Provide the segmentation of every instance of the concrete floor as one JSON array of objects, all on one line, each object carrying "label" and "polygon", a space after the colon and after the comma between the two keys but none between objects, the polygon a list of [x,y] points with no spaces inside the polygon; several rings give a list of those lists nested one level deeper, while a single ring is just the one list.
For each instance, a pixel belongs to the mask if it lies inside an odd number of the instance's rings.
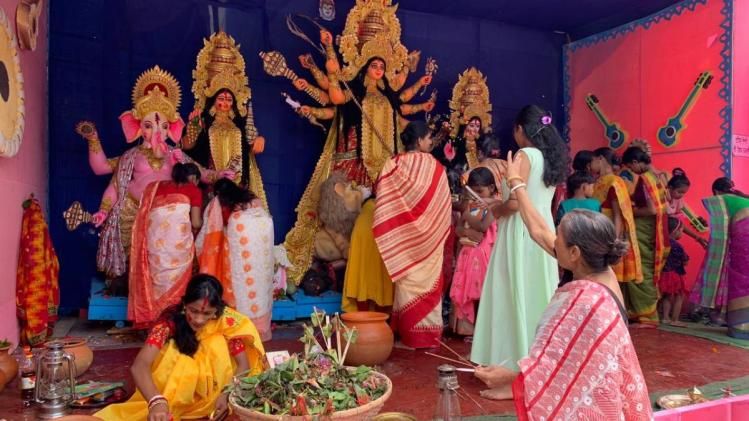
[{"label": "concrete floor", "polygon": [[[719,344],[703,339],[652,329],[632,329],[631,332],[650,393],[687,388],[749,375],[749,351],[732,346]],[[395,349],[390,358],[380,369],[393,380],[394,390],[383,411],[407,412],[422,420],[431,420],[438,393],[436,386],[436,368],[442,361],[419,352]],[[138,351],[137,347],[111,350],[96,350],[93,366],[79,380],[126,381],[128,392],[134,388],[128,369]],[[514,413],[511,401],[497,402],[485,400],[479,397],[479,392],[484,386],[470,374],[460,373],[459,380],[462,390],[474,397],[483,408],[466,399],[461,402],[463,416],[484,415],[510,415]],[[22,410],[17,378],[0,393],[0,417],[11,421],[36,419],[32,410]],[[301,332],[298,326],[277,329],[274,333],[274,339],[265,345],[268,350],[288,350],[292,352],[301,351],[301,344],[297,340]],[[459,339],[448,339],[448,344],[461,353],[468,354],[470,345]],[[92,413],[96,411],[76,411],[81,414]],[[438,353],[449,355],[444,350]]]}]

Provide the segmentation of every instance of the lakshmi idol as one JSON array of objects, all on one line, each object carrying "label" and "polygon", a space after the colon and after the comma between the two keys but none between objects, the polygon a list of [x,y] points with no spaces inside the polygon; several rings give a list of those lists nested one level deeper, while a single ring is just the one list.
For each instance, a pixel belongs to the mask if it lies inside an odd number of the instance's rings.
[{"label": "lakshmi idol", "polygon": [[[178,144],[185,124],[178,113],[181,94],[178,82],[171,74],[156,66],[139,75],[132,92],[133,108],[119,117],[127,143],[138,143],[120,156],[110,159],[104,152],[94,124],[90,122],[80,122],[76,129],[88,142],[89,164],[96,175],[114,174],[103,195],[99,210],[93,216],[92,221],[96,227],[102,226],[97,254],[97,268],[110,279],[119,278],[127,272],[132,229],[142,195],[147,185],[155,181],[170,180],[173,165],[185,159],[180,151],[167,143],[167,138]],[[216,179],[221,175],[217,172],[201,169],[201,178],[205,181]]]},{"label": "lakshmi idol", "polygon": [[[400,23],[396,15],[397,6],[392,6],[390,0],[358,0],[348,15],[345,27],[336,51],[331,33],[321,29],[320,36],[326,55],[325,71],[317,68],[309,55],[300,56],[301,65],[310,70],[317,85],[313,86],[304,79],[293,78],[295,87],[307,93],[323,107],[300,106],[298,112],[304,116],[331,122],[323,151],[297,208],[297,222],[286,238],[285,245],[294,268],[289,273],[297,283],[311,265],[315,234],[319,228],[318,207],[320,186],[333,171],[343,172],[349,180],[363,186],[372,187],[386,161],[392,156],[404,151],[398,136],[408,122],[403,116],[433,110],[435,98],[417,105],[409,103],[421,89],[431,83],[432,75],[422,76],[414,85],[403,89],[408,73],[415,68],[418,52],[410,54],[400,41]],[[263,55],[267,72],[270,63],[281,54],[274,52]],[[343,60],[343,67],[339,59],[339,53]]]},{"label": "lakshmi idol", "polygon": [[195,108],[191,114],[182,146],[192,158],[201,165],[219,171],[232,169],[235,173],[234,181],[248,188],[261,200],[264,208],[268,209],[266,197],[255,155],[264,151],[265,139],[259,135],[255,127],[251,101],[251,93],[245,71],[245,62],[234,39],[224,32],[217,32],[207,39],[197,57],[196,69],[192,72],[194,81],[192,89],[195,99]]}]

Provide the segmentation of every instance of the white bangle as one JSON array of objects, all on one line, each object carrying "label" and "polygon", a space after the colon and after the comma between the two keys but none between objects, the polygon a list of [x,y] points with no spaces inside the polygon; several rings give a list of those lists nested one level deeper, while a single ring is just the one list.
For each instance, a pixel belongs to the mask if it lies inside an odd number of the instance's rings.
[{"label": "white bangle", "polygon": [[518,189],[527,187],[528,186],[524,183],[521,183],[516,185],[510,189],[510,194],[514,193]]},{"label": "white bangle", "polygon": [[168,403],[168,402],[165,396],[158,394],[152,397],[152,398],[148,400],[148,407],[149,409],[156,404],[155,403],[155,402],[164,401],[164,403]]}]

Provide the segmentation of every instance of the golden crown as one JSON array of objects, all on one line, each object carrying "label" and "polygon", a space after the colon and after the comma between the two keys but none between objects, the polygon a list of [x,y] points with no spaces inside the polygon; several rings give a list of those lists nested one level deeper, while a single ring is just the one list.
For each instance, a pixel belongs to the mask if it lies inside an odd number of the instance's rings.
[{"label": "golden crown", "polygon": [[152,112],[158,112],[164,114],[166,118],[169,122],[173,122],[179,119],[178,109],[180,104],[181,92],[178,82],[170,73],[162,69],[158,65],[141,74],[136,81],[132,92],[133,112],[134,118],[141,119]]},{"label": "golden crown", "polygon": [[246,105],[251,97],[248,79],[245,72],[245,62],[234,39],[223,31],[220,31],[211,35],[209,39],[204,40],[204,45],[197,57],[196,69],[192,72],[194,81],[192,89],[196,101],[195,108],[203,110],[207,99],[213,96],[222,89],[227,89],[232,92],[235,97],[240,114],[246,116]]},{"label": "golden crown", "polygon": [[344,30],[340,39],[339,48],[346,66],[342,70],[344,80],[352,80],[360,70],[371,58],[376,57],[383,59],[386,65],[386,77],[392,82],[396,75],[408,63],[408,50],[400,43],[401,29],[400,23],[396,15],[397,5],[391,5],[392,0],[357,0],[356,4],[348,14]]},{"label": "golden crown", "polygon": [[478,117],[481,121],[483,127],[488,129],[491,125],[492,121],[491,113],[492,109],[486,78],[477,68],[471,67],[459,75],[458,81],[454,87],[452,98],[449,102],[449,106],[451,110],[450,121],[453,127],[453,135],[456,135],[461,124],[465,124],[473,118]]}]

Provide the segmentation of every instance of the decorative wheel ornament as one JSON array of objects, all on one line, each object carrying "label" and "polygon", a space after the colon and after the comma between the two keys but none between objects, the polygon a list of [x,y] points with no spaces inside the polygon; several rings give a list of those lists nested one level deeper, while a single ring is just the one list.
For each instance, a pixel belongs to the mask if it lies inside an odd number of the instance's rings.
[{"label": "decorative wheel ornament", "polygon": [[0,157],[13,157],[18,153],[23,135],[24,125],[24,103],[23,82],[15,35],[11,28],[4,10],[0,7]]},{"label": "decorative wheel ornament", "polygon": [[18,38],[18,45],[20,49],[33,51],[36,50],[40,16],[43,10],[43,0],[21,0],[16,10],[16,26]]}]

